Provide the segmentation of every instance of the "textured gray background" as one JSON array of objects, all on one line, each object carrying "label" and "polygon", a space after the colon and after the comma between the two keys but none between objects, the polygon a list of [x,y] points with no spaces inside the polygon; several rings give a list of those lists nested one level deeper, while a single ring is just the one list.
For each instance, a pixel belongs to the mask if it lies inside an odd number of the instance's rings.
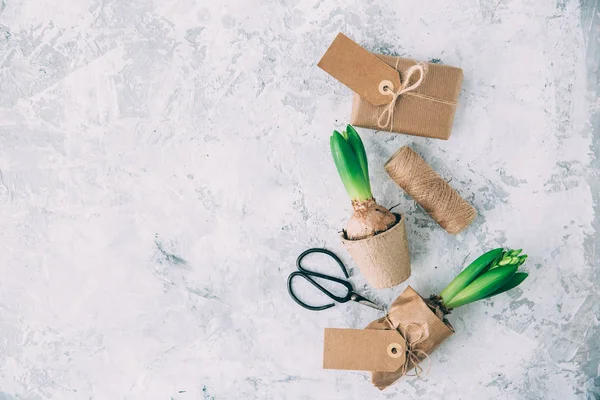
[{"label": "textured gray background", "polygon": [[[594,133],[599,127],[599,1],[587,0],[352,1],[294,0],[280,1],[0,0],[0,399],[391,399],[600,399],[600,295],[597,247],[600,142]],[[350,205],[328,154],[328,135],[349,120],[351,92],[314,66],[337,32],[342,31],[373,51],[425,60],[435,59],[464,69],[465,77],[452,138],[447,142],[361,130],[370,157],[374,192],[380,203],[406,213],[414,273],[408,282],[424,295],[439,291],[466,262],[488,248],[502,245],[526,248],[530,278],[512,293],[457,310],[450,317],[458,332],[433,354],[428,379],[405,379],[382,393],[373,388],[366,373],[321,370],[323,327],[362,327],[380,314],[352,303],[320,313],[305,312],[288,298],[284,283],[298,253],[309,246],[327,246],[353,266],[336,235],[350,215]],[[381,165],[398,147],[410,143],[480,211],[472,228],[455,238],[445,233],[387,178]],[[352,280],[359,291],[384,304],[393,300],[405,286],[373,292],[355,268]]]}]

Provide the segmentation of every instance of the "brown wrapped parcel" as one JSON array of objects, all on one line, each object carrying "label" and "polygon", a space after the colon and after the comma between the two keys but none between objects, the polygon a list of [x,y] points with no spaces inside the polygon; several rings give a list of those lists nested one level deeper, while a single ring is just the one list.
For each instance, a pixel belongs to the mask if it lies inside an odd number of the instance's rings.
[{"label": "brown wrapped parcel", "polygon": [[408,372],[416,367],[415,358],[424,362],[429,362],[423,360],[445,340],[454,333],[454,329],[444,317],[444,311],[438,308],[435,303],[424,299],[413,289],[409,285],[406,290],[395,300],[389,309],[387,316],[381,318],[370,323],[365,329],[382,330],[396,329],[404,337],[414,356],[408,360],[407,364],[394,372],[372,372],[372,383],[381,390],[391,385]]},{"label": "brown wrapped parcel", "polygon": [[[352,106],[351,125],[367,128],[446,140],[450,138],[457,103],[463,79],[463,69],[440,64],[419,62],[410,59],[381,55],[375,55],[384,62],[399,71],[401,81],[405,82],[407,71],[416,64],[424,67],[424,77],[422,83],[415,89],[399,95],[396,101],[389,121],[381,116],[386,112],[387,105],[373,105],[355,93]],[[418,78],[418,74],[413,74],[408,85]]]}]

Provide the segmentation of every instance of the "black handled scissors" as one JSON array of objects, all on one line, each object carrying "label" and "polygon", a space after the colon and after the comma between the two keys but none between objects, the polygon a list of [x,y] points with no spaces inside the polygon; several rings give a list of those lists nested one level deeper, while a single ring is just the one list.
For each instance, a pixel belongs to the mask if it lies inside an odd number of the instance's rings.
[{"label": "black handled scissors", "polygon": [[[328,250],[320,248],[311,248],[301,253],[296,260],[296,265],[299,271],[294,271],[289,275],[287,283],[288,291],[293,300],[301,306],[309,310],[318,311],[324,310],[333,307],[336,303],[332,303],[321,306],[311,306],[301,301],[294,293],[292,289],[292,281],[294,277],[299,276],[305,279],[322,292],[333,300],[340,303],[345,303],[352,300],[364,305],[374,308],[378,310],[384,311],[384,308],[376,304],[354,292],[352,284],[345,280],[320,273],[307,270],[302,265],[302,261],[307,254],[316,253],[322,253],[334,259],[343,271],[345,277],[349,279],[349,275],[343,263],[335,254]],[[342,297],[334,294],[326,289],[313,279],[313,277],[323,279],[343,285],[348,291],[346,295]]]}]

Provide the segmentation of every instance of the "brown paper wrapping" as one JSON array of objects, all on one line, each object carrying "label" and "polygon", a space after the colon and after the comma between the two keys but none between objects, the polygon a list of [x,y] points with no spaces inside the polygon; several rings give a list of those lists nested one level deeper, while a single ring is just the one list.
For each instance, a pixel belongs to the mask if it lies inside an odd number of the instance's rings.
[{"label": "brown paper wrapping", "polygon": [[[454,329],[447,320],[436,315],[421,296],[409,286],[406,290],[398,297],[390,307],[388,313],[388,317],[396,329],[400,328],[400,331],[407,331],[406,327],[417,325],[421,327],[426,338],[413,347],[429,355],[445,340],[454,333]],[[382,390],[396,382],[403,374],[403,369],[401,368],[394,372],[372,372],[372,382],[378,389]],[[383,317],[368,324],[366,329],[387,330],[392,329],[384,316]],[[408,367],[408,371],[414,368],[414,364],[410,363]],[[413,338],[407,337],[409,342]],[[408,330],[409,337],[412,331]],[[429,362],[426,360],[420,364]]]},{"label": "brown paper wrapping", "polygon": [[389,288],[397,285],[407,279],[411,274],[409,250],[404,220],[404,215],[400,215],[396,214],[399,220],[394,226],[386,231],[364,239],[358,240],[351,240],[345,239],[342,235],[342,242],[363,274],[370,285],[375,288]]},{"label": "brown paper wrapping", "polygon": [[[413,92],[415,93],[444,101],[439,102],[421,97],[414,96],[409,93],[401,95],[395,106],[391,131],[413,135],[447,140],[450,136],[457,102],[463,79],[463,73],[462,69],[445,65],[430,63],[420,63],[426,65],[425,81]],[[352,125],[371,129],[389,131],[391,126],[382,128],[378,124],[378,120],[387,105],[374,106],[355,93],[353,100],[351,119]],[[393,68],[394,68],[398,59],[398,68],[403,83],[406,70],[417,63],[413,60],[382,55],[375,55]]]}]

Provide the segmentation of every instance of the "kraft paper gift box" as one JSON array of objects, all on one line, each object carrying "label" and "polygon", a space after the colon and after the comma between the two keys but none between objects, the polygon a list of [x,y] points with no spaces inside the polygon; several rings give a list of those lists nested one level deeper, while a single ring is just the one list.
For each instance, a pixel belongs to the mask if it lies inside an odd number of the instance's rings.
[{"label": "kraft paper gift box", "polygon": [[391,305],[386,316],[373,321],[363,329],[325,329],[323,368],[328,369],[363,370],[372,371],[372,383],[381,390],[391,385],[403,376],[413,373],[419,375],[428,373],[428,367],[423,363],[430,363],[429,356],[439,345],[454,333],[454,329],[445,317],[448,310],[443,309],[433,296],[426,300],[409,286]]},{"label": "kraft paper gift box", "polygon": [[420,62],[406,58],[372,54],[344,35],[340,33],[317,65],[355,92],[352,105],[351,125],[372,129],[447,140],[450,136],[459,95],[463,79],[463,72],[460,68],[434,63]]}]

